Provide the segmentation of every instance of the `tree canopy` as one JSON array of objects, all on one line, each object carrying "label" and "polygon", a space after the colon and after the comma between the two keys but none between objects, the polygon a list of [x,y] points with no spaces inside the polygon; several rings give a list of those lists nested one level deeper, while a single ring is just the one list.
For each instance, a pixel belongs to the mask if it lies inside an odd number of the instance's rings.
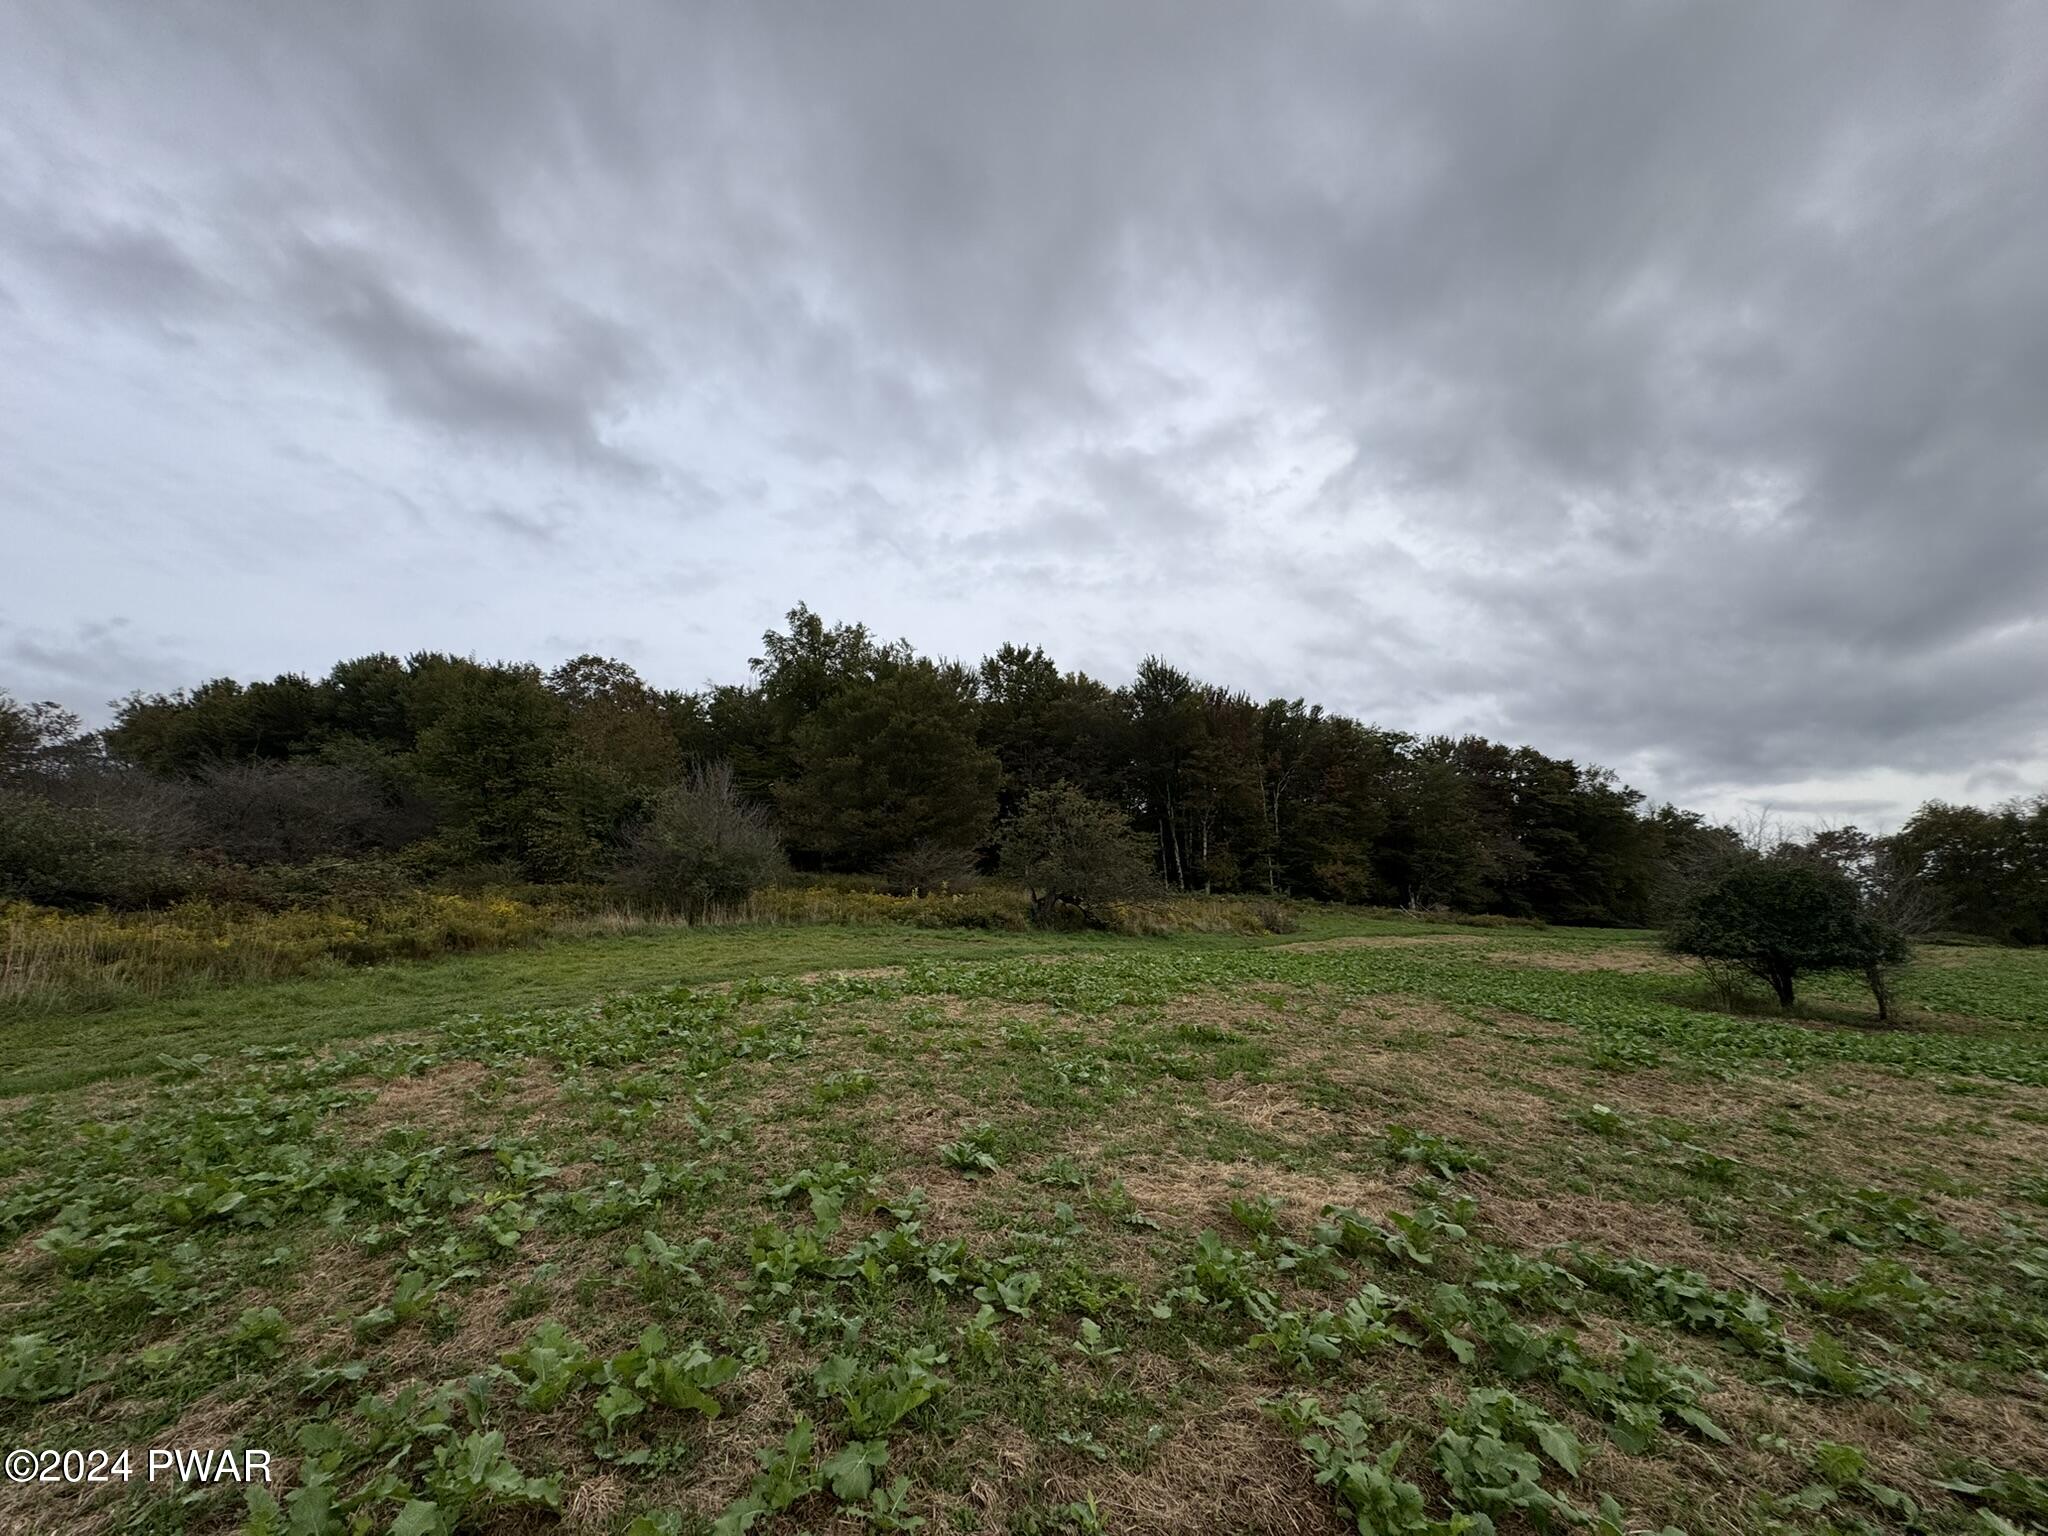
[{"label": "tree canopy", "polygon": [[1691,895],[1668,934],[1669,945],[1679,953],[1738,967],[1769,985],[1783,1008],[1794,1004],[1796,980],[1803,974],[1833,971],[1863,972],[1900,961],[1907,947],[1903,936],[1869,909],[1849,876],[1817,859],[1782,855],[1735,860],[1701,884]]},{"label": "tree canopy", "polygon": [[[974,665],[924,656],[857,623],[830,623],[801,603],[763,637],[745,679],[686,692],[660,688],[620,660],[583,654],[552,668],[424,652],[344,659],[318,679],[287,672],[264,682],[221,678],[121,701],[106,732],[86,733],[56,705],[0,706],[0,778],[58,808],[39,833],[40,884],[87,902],[94,883],[47,879],[54,848],[148,846],[156,856],[247,863],[364,856],[399,849],[413,871],[492,870],[523,880],[604,879],[690,763],[726,763],[737,800],[773,813],[795,868],[879,872],[911,858],[992,866],[1000,838],[1031,796],[1060,784],[1113,810],[1165,886],[1509,914],[1572,923],[1641,925],[1658,919],[1685,874],[1725,852],[1735,834],[1672,806],[1653,807],[1599,766],[1477,736],[1424,736],[1338,714],[1301,698],[1256,699],[1149,656],[1120,687],[1062,667],[1041,647],[1007,643]],[[2048,797],[1992,810],[1931,804],[1883,846],[1886,863],[1930,895],[1939,923],[2022,943],[2048,941]],[[276,816],[325,795],[335,806],[286,837]],[[161,871],[121,889],[162,890]]]}]

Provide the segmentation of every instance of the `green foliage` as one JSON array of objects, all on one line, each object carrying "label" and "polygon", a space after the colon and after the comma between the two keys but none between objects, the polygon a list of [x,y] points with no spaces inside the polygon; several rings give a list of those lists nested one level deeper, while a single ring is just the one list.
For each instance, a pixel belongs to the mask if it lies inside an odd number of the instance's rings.
[{"label": "green foliage", "polygon": [[[1674,873],[1726,855],[1734,835],[1667,806],[1645,815],[1639,797],[1603,770],[1477,737],[1415,737],[1331,714],[1300,699],[1255,700],[1148,657],[1122,689],[1062,669],[1040,649],[1006,644],[973,668],[927,659],[856,624],[829,624],[801,603],[764,637],[749,680],[687,694],[655,689],[620,661],[581,655],[552,670],[428,653],[342,660],[322,678],[215,679],[168,694],[130,696],[102,742],[53,705],[0,700],[0,791],[37,801],[0,816],[0,893],[56,904],[151,904],[237,880],[271,862],[403,847],[415,874],[576,882],[600,880],[690,760],[729,762],[740,804],[778,807],[800,866],[891,871],[900,889],[958,894],[990,837],[1033,797],[1066,783],[1135,843],[1136,862],[1179,890],[1231,891],[1601,925],[1647,922]],[[1983,811],[1931,804],[1883,848],[1883,861],[1932,893],[1953,925],[2023,943],[2046,934],[2048,799]],[[179,807],[175,828],[156,813],[165,788]]]},{"label": "green foliage", "polygon": [[761,1469],[746,1495],[729,1506],[712,1525],[713,1536],[741,1536],[764,1520],[820,1492],[828,1492],[848,1516],[887,1532],[919,1529],[926,1522],[907,1510],[911,1486],[905,1477],[883,1486],[879,1478],[889,1459],[886,1442],[851,1440],[820,1462],[815,1451],[815,1426],[802,1414],[782,1443],[756,1452]]},{"label": "green foliage", "polygon": [[1950,1308],[1945,1297],[1907,1265],[1895,1260],[1872,1258],[1848,1281],[1838,1284],[1816,1284],[1794,1273],[1785,1278],[1788,1295],[1830,1316],[1887,1321],[1904,1328],[1923,1328],[1935,1322]]},{"label": "green foliage", "polygon": [[0,784],[0,906],[11,900],[62,908],[101,906],[140,907],[175,900],[191,890],[198,877],[161,839],[122,824],[89,806],[65,806],[32,792]]},{"label": "green foliage", "polygon": [[44,1334],[19,1334],[8,1338],[0,1362],[0,1401],[28,1404],[59,1400],[70,1396],[95,1377],[82,1357],[60,1349]]},{"label": "green foliage", "polygon": [[499,1362],[521,1386],[521,1402],[544,1413],[558,1406],[598,1368],[598,1364],[557,1320],[545,1320],[519,1349],[506,1353]]},{"label": "green foliage", "polygon": [[974,850],[922,840],[910,848],[895,855],[883,866],[882,873],[890,893],[900,896],[963,894],[974,889],[979,882],[979,859]]},{"label": "green foliage", "polygon": [[839,1355],[828,1358],[813,1372],[812,1383],[821,1396],[836,1400],[852,1433],[863,1438],[885,1437],[905,1419],[949,1386],[931,1367],[945,1362],[945,1354],[930,1347],[911,1351],[877,1369],[866,1369],[852,1356]]},{"label": "green foliage", "polygon": [[548,823],[547,778],[567,723],[563,703],[546,689],[538,669],[528,665],[470,665],[450,668],[427,685],[433,722],[418,733],[414,749],[417,766],[444,816],[443,837],[463,861],[506,863],[544,874],[539,837]]},{"label": "green foliage", "polygon": [[1388,1127],[1386,1139],[1389,1155],[1398,1160],[1422,1165],[1446,1180],[1466,1171],[1485,1171],[1493,1165],[1485,1154],[1466,1147],[1449,1138],[1396,1123]]},{"label": "green foliage", "polygon": [[2009,1523],[2002,1527],[1995,1522],[1997,1517],[2032,1521],[2036,1528],[2048,1528],[2048,1476],[1975,1465],[1959,1475],[1937,1480],[1936,1486],[1958,1494],[1979,1505],[1979,1513],[1988,1528],[1995,1531],[2017,1529]]},{"label": "green foliage", "polygon": [[1908,957],[1908,948],[1901,935],[1864,909],[1854,884],[1839,871],[1812,860],[1781,856],[1732,862],[1706,880],[1688,898],[1667,937],[1673,950],[1708,962],[1734,965],[1770,985],[1782,1007],[1792,1005],[1796,980],[1802,974],[1893,965]]},{"label": "green foliage", "polygon": [[[618,948],[574,983],[602,1001],[509,1007],[539,972],[455,1006],[429,988],[383,1036],[311,1049],[265,1018],[224,1039],[160,1009],[163,1054],[103,1092],[17,1098],[0,1159],[0,1247],[16,1256],[0,1409],[18,1443],[141,1442],[203,1400],[247,1403],[251,1429],[296,1458],[296,1481],[250,1496],[249,1529],[286,1535],[491,1530],[565,1515],[651,1536],[703,1529],[912,1528],[988,1477],[1021,1530],[1103,1529],[1083,1486],[1203,1448],[1220,1383],[1292,1381],[1329,1399],[1366,1380],[1400,1381],[1403,1414],[1354,1398],[1330,1413],[1293,1403],[1307,1465],[1256,1490],[1297,1497],[1316,1474],[1348,1523],[1369,1530],[1638,1530],[1592,1485],[1623,1456],[1651,1456],[1738,1522],[1848,1531],[1911,1523],[1883,1457],[1763,1437],[1756,1407],[1797,1393],[1886,1397],[1883,1423],[1949,1486],[1908,1485],[1925,1528],[2038,1524],[2034,1472],[1953,1463],[1939,1427],[2018,1391],[2048,1362],[2048,1244],[1973,1159],[2027,1107],[2041,1065],[2020,1031],[1853,1031],[1696,1014],[1670,1003],[1661,977],[1497,963],[1499,945],[1583,954],[1571,934],[1303,950],[1204,940],[1135,944],[1095,935],[949,948],[910,934],[766,932],[648,945],[648,988],[616,990]],[[1916,1079],[1914,1147],[1929,1196],[1852,1185],[1869,1147],[1713,1130],[1743,1157],[1739,1180],[1703,1190],[1633,1096],[1621,1136],[1572,1135],[1556,1121],[1517,1146],[1510,1205],[1453,1196],[1473,1153],[1429,1132],[1455,1052],[1526,1050],[1567,1111],[1595,1096],[1578,1047],[1524,1025],[1531,1014],[1682,1068],[1639,1094],[1711,1077],[1768,1107],[1785,1072],[1808,1075],[1804,1119],[1892,1113],[1888,1076],[1828,1066],[1875,1060]],[[1414,1071],[1357,1086],[1350,1120],[1306,1119],[1273,1135],[1227,1122],[1213,1087],[1250,1060],[1273,1095],[1317,1093],[1323,1079],[1258,1037],[1337,1053],[1389,992],[1441,999],[1470,1031],[1412,1043]],[[1741,1274],[1808,1242],[1802,1270],[1769,1294],[1626,1252],[1508,1247],[1500,1235],[1583,1183],[1613,1205],[1676,1201]],[[731,1507],[664,1515],[646,1506],[696,1497],[708,1449],[733,1432],[732,1409],[792,1394],[807,1418],[766,1431],[759,1473]],[[986,1102],[1001,1131],[970,1140],[1026,1174],[962,1189],[897,1122]],[[1384,1152],[1432,1199],[1404,1210],[1314,1208],[1317,1187],[1370,1200]],[[115,1520],[166,1533],[223,1522],[223,1495],[116,1510]],[[1072,1489],[969,1459],[992,1436],[1031,1442]],[[1747,1390],[1719,1396],[1678,1350],[1722,1348]],[[1144,1174],[1203,1163],[1229,1170],[1174,1200]],[[1188,1027],[1187,997],[1242,1006],[1231,1028]],[[1746,1502],[1724,1474],[1723,1437],[1739,1438]],[[1651,1498],[1675,1483],[1661,1464],[1629,1478]],[[1398,1103],[1407,1134],[1379,1142],[1370,1128]],[[440,1357],[473,1374],[435,1385],[420,1364]]]},{"label": "green foliage", "polygon": [[1027,794],[1001,835],[1000,864],[1003,874],[1030,891],[1034,921],[1045,924],[1058,922],[1063,914],[1099,921],[1105,905],[1137,895],[1146,885],[1145,857],[1123,816],[1112,806],[1091,799],[1070,784],[1060,783]]},{"label": "green foliage", "polygon": [[786,868],[780,841],[765,811],[739,800],[729,763],[694,766],[684,780],[657,795],[646,820],[634,830],[613,878],[620,889],[642,906],[697,918],[740,905],[756,891],[772,883]]},{"label": "green foliage", "polygon": [[1487,1530],[1482,1517],[1459,1512],[1442,1521],[1430,1518],[1421,1488],[1396,1473],[1407,1444],[1401,1439],[1375,1450],[1371,1422],[1349,1402],[1335,1415],[1326,1414],[1317,1398],[1305,1394],[1273,1405],[1277,1415],[1297,1437],[1301,1450],[1315,1471],[1316,1484],[1327,1488],[1355,1522],[1360,1536],[1462,1536]]},{"label": "green foliage", "polygon": [[777,788],[777,800],[796,846],[817,850],[833,867],[871,869],[924,843],[972,849],[984,843],[994,820],[1000,767],[996,757],[975,741],[972,680],[956,669],[918,660],[887,665],[872,679],[852,681],[832,694],[794,733],[797,775]]},{"label": "green foliage", "polygon": [[1919,809],[1895,839],[1910,868],[1925,882],[1943,923],[1954,929],[2008,943],[2048,944],[2048,883],[2041,875],[2048,867],[2048,794],[1987,809],[1933,801]]},{"label": "green foliage", "polygon": [[1584,1523],[1591,1517],[1568,1500],[1544,1486],[1538,1452],[1571,1479],[1577,1479],[1584,1452],[1572,1431],[1531,1403],[1504,1389],[1473,1389],[1460,1409],[1448,1418],[1434,1445],[1435,1461],[1453,1501],[1461,1507],[1500,1518],[1519,1513],[1541,1532]]},{"label": "green foliage", "polygon": [[998,1171],[1000,1164],[995,1154],[992,1129],[984,1126],[938,1148],[939,1159],[945,1165],[970,1176]]},{"label": "green foliage", "polygon": [[1790,1496],[1769,1501],[1773,1507],[1790,1512],[1813,1512],[1836,1506],[1845,1498],[1864,1501],[1893,1518],[1907,1529],[1920,1529],[1921,1513],[1916,1502],[1902,1491],[1876,1481],[1867,1475],[1868,1459],[1858,1447],[1823,1440],[1814,1447],[1812,1468],[1817,1478]]},{"label": "green foliage", "polygon": [[1813,1235],[1846,1243],[1865,1252],[1906,1244],[1941,1253],[1957,1252],[1964,1244],[1959,1232],[1929,1212],[1916,1196],[1879,1189],[1860,1189],[1847,1192],[1841,1199],[1800,1213],[1801,1224]]}]

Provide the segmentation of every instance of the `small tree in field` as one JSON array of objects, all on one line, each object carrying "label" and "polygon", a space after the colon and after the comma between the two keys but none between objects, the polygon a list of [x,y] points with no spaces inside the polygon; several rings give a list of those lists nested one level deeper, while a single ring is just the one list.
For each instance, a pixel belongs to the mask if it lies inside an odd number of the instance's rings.
[{"label": "small tree in field", "polygon": [[892,894],[910,896],[944,893],[961,894],[973,889],[979,878],[978,860],[973,850],[921,840],[917,844],[892,858],[883,867],[882,873]]},{"label": "small tree in field", "polygon": [[1034,923],[1054,922],[1062,906],[1086,917],[1092,906],[1142,893],[1149,885],[1149,854],[1117,807],[1095,800],[1065,782],[1029,793],[1000,837],[1000,870],[1029,889]]},{"label": "small tree in field", "polygon": [[1925,937],[1933,929],[1940,909],[1912,851],[1900,837],[1874,837],[1851,827],[1818,831],[1805,852],[1837,869],[1855,885],[1864,912],[1880,929],[1889,931],[1900,941],[1895,945],[1875,945],[1863,963],[1865,979],[1875,999],[1879,1021],[1889,1020],[1894,984],[1900,971],[1911,961],[1911,942]]},{"label": "small tree in field", "polygon": [[1768,983],[1782,1008],[1793,1005],[1796,979],[1806,973],[1851,970],[1870,976],[1904,960],[1910,948],[1900,933],[1866,908],[1853,881],[1838,871],[1808,858],[1773,857],[1735,861],[1704,880],[1689,896],[1666,939],[1673,950],[1715,966],[1732,966]]},{"label": "small tree in field", "polygon": [[682,782],[667,789],[656,800],[649,818],[632,835],[614,877],[620,888],[643,902],[694,917],[718,906],[736,904],[778,877],[787,868],[782,847],[768,813],[743,802],[735,791],[729,763],[693,766]]}]

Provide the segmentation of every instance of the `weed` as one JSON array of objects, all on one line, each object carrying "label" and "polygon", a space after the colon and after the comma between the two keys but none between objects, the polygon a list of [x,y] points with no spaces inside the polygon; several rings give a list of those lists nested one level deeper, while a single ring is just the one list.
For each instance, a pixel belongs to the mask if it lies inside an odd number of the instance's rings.
[{"label": "weed", "polygon": [[938,1155],[942,1164],[970,1176],[997,1171],[1000,1166],[993,1149],[993,1132],[989,1127],[983,1126],[963,1137],[938,1147]]},{"label": "weed", "polygon": [[1406,1125],[1394,1124],[1387,1129],[1386,1142],[1389,1155],[1400,1161],[1419,1164],[1432,1170],[1441,1178],[1449,1179],[1462,1172],[1487,1170],[1493,1165],[1487,1156],[1440,1135],[1418,1131]]}]

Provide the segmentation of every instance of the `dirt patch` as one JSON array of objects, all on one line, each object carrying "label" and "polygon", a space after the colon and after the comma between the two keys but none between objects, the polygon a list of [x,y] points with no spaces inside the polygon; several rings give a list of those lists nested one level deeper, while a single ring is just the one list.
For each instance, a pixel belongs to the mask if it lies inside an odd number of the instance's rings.
[{"label": "dirt patch", "polygon": [[805,985],[813,985],[832,980],[861,980],[897,977],[905,974],[906,967],[898,965],[861,968],[811,971],[799,974],[794,980]]},{"label": "dirt patch", "polygon": [[1289,1067],[1317,1074],[1356,1094],[1358,1110],[1391,1121],[1413,1122],[1420,1129],[1469,1137],[1494,1147],[1527,1139],[1533,1128],[1555,1122],[1558,1101],[1582,1096],[1581,1074],[1554,1064],[1549,1047],[1576,1044],[1571,1030],[1514,1015],[1477,1023],[1434,1003],[1390,995],[1345,1010],[1331,1027],[1302,1032],[1275,1048]]},{"label": "dirt patch", "polygon": [[600,1474],[577,1485],[563,1500],[563,1525],[571,1531],[600,1531],[610,1529],[625,1510],[629,1490],[622,1480],[609,1474]]},{"label": "dirt patch", "polygon": [[570,1112],[568,1078],[548,1060],[532,1056],[511,1069],[468,1060],[449,1061],[416,1075],[372,1081],[378,1097],[350,1112],[348,1122],[378,1132],[401,1125],[459,1140],[472,1138],[480,1125],[504,1123],[521,1135],[533,1135],[563,1121]]},{"label": "dirt patch", "polygon": [[788,1383],[804,1378],[810,1367],[805,1360],[792,1356],[786,1370],[766,1369],[752,1371],[725,1396],[729,1411],[707,1425],[704,1456],[693,1470],[688,1498],[697,1510],[708,1516],[719,1512],[743,1495],[760,1469],[757,1449],[780,1445],[799,1411]]},{"label": "dirt patch", "polygon": [[2048,1166],[2048,1126],[2013,1117],[2013,1109],[2048,1111],[2048,1090],[2005,1084],[1982,1096],[1946,1093],[1936,1084],[1871,1069],[1846,1066],[1810,1073],[1799,1080],[1719,1074],[1712,1076],[1643,1071],[1606,1079],[1598,1085],[1602,1100],[1627,1115],[1649,1115],[1682,1122],[1719,1149],[1747,1164],[1801,1177],[1821,1169],[1844,1184],[1923,1190],[1931,1169],[1985,1186],[1983,1198],[1929,1197],[1966,1230],[1998,1231],[1998,1207],[2009,1200],[2007,1186]]},{"label": "dirt patch", "polygon": [[376,1098],[347,1112],[348,1122],[376,1134],[401,1125],[444,1130],[461,1126],[474,1119],[472,1096],[484,1093],[498,1075],[481,1062],[462,1060],[449,1062],[415,1075],[349,1085],[373,1088]]},{"label": "dirt patch", "polygon": [[991,1226],[988,1216],[1009,1212],[1020,1197],[1021,1184],[1008,1170],[971,1179],[948,1169],[925,1179],[916,1186],[924,1196],[921,1218],[925,1232],[932,1238],[968,1237]]}]

